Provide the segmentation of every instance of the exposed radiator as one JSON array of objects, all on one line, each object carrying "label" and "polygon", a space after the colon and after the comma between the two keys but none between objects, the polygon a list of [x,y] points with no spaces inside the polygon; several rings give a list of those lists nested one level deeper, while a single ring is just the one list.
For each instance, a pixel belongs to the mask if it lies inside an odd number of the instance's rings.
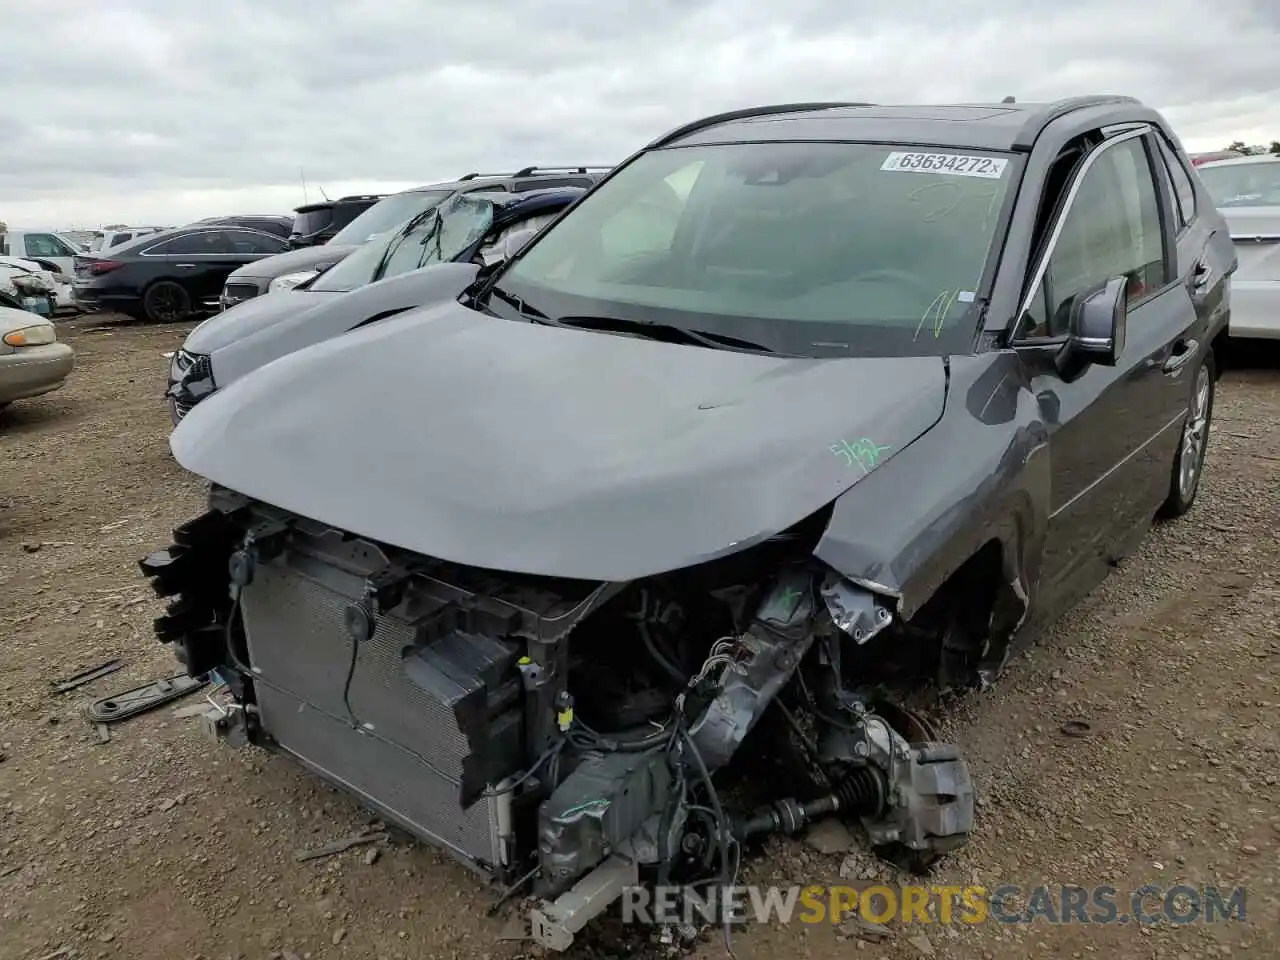
[{"label": "exposed radiator", "polygon": [[251,666],[258,677],[257,694],[263,729],[284,749],[329,780],[353,792],[422,838],[451,850],[485,870],[502,861],[499,821],[501,799],[483,799],[464,811],[459,803],[459,783],[469,747],[450,706],[407,677],[405,655],[416,641],[414,624],[392,616],[379,616],[372,638],[360,646],[346,704],[342,695],[354,643],[343,626],[346,607],[360,598],[368,570],[352,571],[287,549],[281,556],[260,566],[241,600]]}]

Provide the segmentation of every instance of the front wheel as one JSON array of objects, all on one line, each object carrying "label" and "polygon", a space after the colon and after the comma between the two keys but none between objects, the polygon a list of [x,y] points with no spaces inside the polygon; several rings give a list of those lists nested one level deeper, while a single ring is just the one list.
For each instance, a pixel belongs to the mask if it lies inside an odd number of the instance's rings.
[{"label": "front wheel", "polygon": [[147,318],[153,322],[162,323],[178,322],[184,319],[191,313],[191,300],[185,289],[180,285],[172,281],[159,281],[148,288],[143,299],[143,306]]},{"label": "front wheel", "polygon": [[1181,517],[1189,511],[1197,495],[1206,456],[1216,388],[1215,365],[1214,354],[1210,351],[1196,373],[1188,403],[1188,408],[1172,469],[1169,493],[1158,514],[1166,520]]}]

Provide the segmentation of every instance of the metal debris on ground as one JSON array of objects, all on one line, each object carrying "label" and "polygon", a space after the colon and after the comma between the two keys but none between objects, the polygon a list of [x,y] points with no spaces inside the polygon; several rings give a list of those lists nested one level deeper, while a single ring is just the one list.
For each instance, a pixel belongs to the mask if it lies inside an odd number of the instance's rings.
[{"label": "metal debris on ground", "polygon": [[106,743],[110,741],[111,736],[109,727],[104,723],[98,723],[96,726],[96,731],[99,743]]},{"label": "metal debris on ground", "polygon": [[106,676],[119,670],[123,667],[123,660],[115,658],[94,667],[87,669],[62,680],[50,681],[54,693],[63,693],[85,685],[101,677]]},{"label": "metal debris on ground", "polygon": [[298,863],[331,856],[341,853],[358,846],[376,842],[387,837],[386,831],[382,829],[364,831],[322,846],[302,851],[295,856]]},{"label": "metal debris on ground", "polygon": [[1084,738],[1092,736],[1095,732],[1093,727],[1089,722],[1077,719],[1069,720],[1062,724],[1061,728],[1061,732],[1066,736],[1074,738]]},{"label": "metal debris on ground", "polygon": [[874,943],[884,942],[891,937],[892,931],[882,924],[874,924],[856,915],[848,917],[841,922],[837,929],[842,935]]},{"label": "metal debris on ground", "polygon": [[113,723],[141,714],[206,686],[208,682],[208,677],[193,678],[184,673],[150,682],[141,686],[99,699],[86,706],[85,713],[89,721],[95,723]]}]

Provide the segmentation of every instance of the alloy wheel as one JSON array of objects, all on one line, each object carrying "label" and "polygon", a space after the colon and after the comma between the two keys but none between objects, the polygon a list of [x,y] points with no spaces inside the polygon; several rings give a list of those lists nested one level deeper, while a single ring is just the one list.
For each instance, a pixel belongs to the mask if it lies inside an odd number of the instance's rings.
[{"label": "alloy wheel", "polygon": [[1197,486],[1206,451],[1209,425],[1209,409],[1211,386],[1209,369],[1202,365],[1198,372],[1183,432],[1179,468],[1179,494],[1189,501]]}]

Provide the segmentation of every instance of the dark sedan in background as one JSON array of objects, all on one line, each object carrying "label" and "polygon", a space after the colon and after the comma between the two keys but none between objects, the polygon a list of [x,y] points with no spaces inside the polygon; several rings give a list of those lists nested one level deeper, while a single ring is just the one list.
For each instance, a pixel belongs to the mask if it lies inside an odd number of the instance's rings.
[{"label": "dark sedan in background", "polygon": [[146,236],[111,250],[109,256],[80,255],[74,259],[74,296],[76,304],[85,310],[112,310],[155,322],[179,321],[192,314],[216,308],[223,284],[232,271],[257,259],[278,254],[287,249],[287,241],[269,233],[244,228],[201,225],[185,227]]},{"label": "dark sedan in background", "polygon": [[230,215],[205,218],[187,226],[212,226],[239,227],[266,232],[287,240],[293,228],[295,217],[291,215]]},{"label": "dark sedan in background", "polygon": [[440,288],[454,285],[458,276],[474,277],[477,268],[503,261],[587,192],[583,187],[556,187],[513,194],[500,189],[457,194],[378,235],[342,261],[293,288],[278,290],[245,302],[207,319],[194,330],[171,360],[167,397],[175,424],[200,400],[262,365],[301,348],[340,335],[353,328],[410,309],[437,296]]}]

